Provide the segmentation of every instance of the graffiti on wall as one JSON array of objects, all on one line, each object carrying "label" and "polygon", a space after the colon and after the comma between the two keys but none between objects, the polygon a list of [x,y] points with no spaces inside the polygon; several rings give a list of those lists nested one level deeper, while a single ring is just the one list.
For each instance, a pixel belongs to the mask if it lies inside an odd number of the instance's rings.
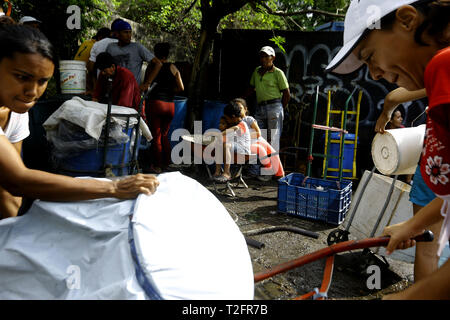
[{"label": "graffiti on wall", "polygon": [[[289,147],[308,147],[309,143],[315,98],[316,89],[319,85],[319,91],[316,124],[324,124],[328,99],[328,92],[331,91],[331,104],[333,109],[343,110],[346,102],[350,95],[355,89],[362,90],[362,97],[359,118],[359,143],[357,155],[360,168],[370,170],[373,166],[370,150],[371,142],[375,134],[374,129],[376,121],[383,108],[384,100],[387,93],[397,87],[385,81],[376,81],[372,79],[366,67],[348,75],[337,75],[324,72],[325,68],[341,47],[342,32],[291,32],[277,31],[277,35],[283,36],[286,40],[284,47],[286,54],[268,41],[275,33],[265,30],[224,30],[220,39],[220,54],[215,61],[220,61],[218,69],[220,81],[218,96],[224,101],[241,95],[249,85],[249,81],[252,73],[259,64],[259,51],[262,46],[272,45],[276,51],[275,65],[284,71],[290,84],[291,98],[285,117],[283,132],[285,140],[282,146]],[[427,104],[426,100],[418,100],[413,102],[405,103],[400,106],[404,116],[404,126],[410,126],[414,119],[414,126],[424,123],[425,119],[423,113]],[[356,116],[350,114],[347,118],[347,129],[353,133],[356,126]],[[355,110],[358,99],[358,94],[354,94],[349,100],[349,110]],[[314,147],[319,153],[323,148],[323,143],[317,135],[314,139]],[[247,99],[251,113],[256,106],[256,99]],[[341,126],[335,118],[332,126]]]},{"label": "graffiti on wall", "polygon": [[[363,68],[352,74],[350,78],[324,72],[324,69],[338,51],[339,47],[332,49],[327,44],[319,44],[309,49],[301,44],[295,46],[285,54],[278,50],[277,55],[277,61],[283,59],[286,67],[286,75],[289,81],[292,99],[292,102],[302,103],[305,95],[314,95],[316,91],[317,86],[319,86],[319,105],[326,106],[328,98],[328,91],[332,90],[332,94],[341,94],[344,98],[350,96],[355,88],[363,91],[359,122],[361,126],[374,126],[377,118],[383,108],[384,98],[393,87],[389,88],[385,83],[373,80],[370,75],[367,68]],[[410,126],[410,122],[422,114],[426,106],[422,100],[402,104],[406,126]],[[356,106],[357,100],[357,95],[353,95],[348,106],[352,107]],[[349,122],[354,121],[354,117],[349,119]],[[424,119],[418,119],[417,122]]]}]

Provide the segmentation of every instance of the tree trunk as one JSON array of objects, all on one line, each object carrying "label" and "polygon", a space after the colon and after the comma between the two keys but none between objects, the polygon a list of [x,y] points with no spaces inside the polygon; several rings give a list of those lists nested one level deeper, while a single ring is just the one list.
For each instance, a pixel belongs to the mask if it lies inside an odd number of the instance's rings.
[{"label": "tree trunk", "polygon": [[187,127],[192,133],[194,121],[201,119],[201,113],[203,104],[204,94],[202,89],[206,86],[203,85],[210,55],[211,55],[215,30],[202,29],[199,44],[193,67],[188,89],[187,122]]},{"label": "tree trunk", "polygon": [[203,104],[204,93],[202,89],[207,87],[204,82],[210,56],[212,52],[215,34],[220,20],[225,16],[238,10],[248,2],[248,0],[201,0],[202,21],[200,38],[197,53],[194,61],[193,68],[188,88],[187,119],[186,126],[190,132],[193,132],[194,120],[201,120],[201,115]]}]

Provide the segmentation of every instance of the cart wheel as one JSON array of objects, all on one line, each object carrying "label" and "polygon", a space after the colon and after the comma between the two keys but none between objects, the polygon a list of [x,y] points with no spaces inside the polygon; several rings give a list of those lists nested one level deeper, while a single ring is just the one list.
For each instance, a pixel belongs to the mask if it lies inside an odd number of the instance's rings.
[{"label": "cart wheel", "polygon": [[327,238],[327,242],[329,246],[334,244],[346,241],[348,241],[348,237],[349,231],[345,230],[336,229],[331,232],[330,233]]}]

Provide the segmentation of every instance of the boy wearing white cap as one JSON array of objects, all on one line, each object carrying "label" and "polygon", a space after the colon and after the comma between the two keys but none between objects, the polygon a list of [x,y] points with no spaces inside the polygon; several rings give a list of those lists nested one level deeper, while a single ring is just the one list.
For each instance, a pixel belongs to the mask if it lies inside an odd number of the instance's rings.
[{"label": "boy wearing white cap", "polygon": [[[352,0],[346,15],[344,29],[344,45],[329,65],[326,70],[342,74],[354,71],[366,63],[371,75],[375,80],[384,79],[410,91],[425,88],[429,102],[427,113],[426,133],[420,163],[422,176],[428,187],[436,194],[436,198],[422,209],[412,218],[402,223],[385,228],[383,233],[391,237],[386,249],[388,253],[396,249],[405,249],[415,244],[413,237],[423,232],[425,228],[445,218],[440,232],[438,256],[448,241],[450,234],[450,0],[435,1],[431,0]],[[450,299],[450,260],[435,272],[401,292],[387,297],[393,299]]]},{"label": "boy wearing white cap", "polygon": [[251,90],[256,92],[256,96],[258,105],[256,110],[255,117],[261,129],[267,129],[267,139],[272,146],[278,151],[280,148],[280,139],[282,131],[284,115],[284,107],[286,107],[290,99],[290,93],[288,81],[283,71],[274,65],[275,56],[275,52],[273,48],[269,46],[263,46],[259,53],[261,65],[256,68],[251,77],[250,82]]}]

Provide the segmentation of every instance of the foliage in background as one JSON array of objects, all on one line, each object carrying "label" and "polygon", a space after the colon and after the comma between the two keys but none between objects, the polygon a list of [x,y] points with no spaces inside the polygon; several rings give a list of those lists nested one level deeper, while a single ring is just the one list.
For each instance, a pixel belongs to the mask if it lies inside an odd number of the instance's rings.
[{"label": "foliage in background", "polygon": [[[94,35],[97,29],[103,26],[109,26],[114,17],[120,16],[135,21],[144,27],[144,32],[159,41],[167,34],[172,36],[178,45],[182,47],[186,60],[193,63],[193,70],[188,90],[191,100],[200,101],[203,83],[202,78],[210,60],[215,34],[226,28],[243,29],[260,29],[273,30],[272,42],[283,50],[283,38],[276,34],[276,30],[286,30],[309,31],[326,22],[341,20],[350,0],[206,0],[41,0],[37,1],[27,0],[13,0],[13,18],[18,20],[25,15],[31,15],[42,21],[42,30],[54,44],[60,59],[72,59],[80,43]],[[81,30],[69,30],[66,25],[69,16],[66,12],[69,5],[77,5],[82,11]]]},{"label": "foliage in background", "polygon": [[[342,21],[344,17],[337,17],[332,15],[328,15],[316,13],[298,14],[294,13],[309,9],[318,11],[344,15],[350,2],[349,0],[305,0],[301,1],[295,0],[283,0],[281,1],[270,1],[273,5],[270,7],[284,17],[289,25],[291,30],[304,31],[313,31],[316,27],[328,22],[335,21]],[[264,7],[260,5],[256,6],[260,10],[265,10],[268,4],[268,1],[256,1],[258,2],[267,4]]]},{"label": "foliage in background", "polygon": [[[58,53],[62,59],[70,59],[81,42],[92,37],[100,27],[109,26],[113,18],[118,15],[137,22],[143,25],[150,35],[158,36],[163,33],[169,34],[176,38],[178,43],[183,43],[187,60],[192,61],[197,49],[202,20],[201,0],[67,0],[12,0],[13,8],[12,17],[18,21],[23,15],[31,15],[43,21],[42,30],[56,46]],[[219,22],[214,32],[228,28],[233,29],[299,30],[306,31],[312,30],[319,25],[336,19],[332,17],[316,14],[284,15],[279,13],[290,13],[309,8],[344,14],[350,0],[273,0],[267,1],[255,0],[239,1],[246,4],[240,10],[224,16]],[[67,7],[74,4],[80,7],[82,14],[82,30],[69,30],[66,26],[66,21],[69,16],[66,12]],[[238,2],[231,0],[213,0],[209,3],[233,3]],[[268,8],[275,14],[269,14]],[[275,41],[276,46],[281,44]]]},{"label": "foliage in background", "polygon": [[[12,0],[13,9],[11,16],[17,21],[22,17],[26,15],[32,16],[42,21],[41,29],[55,46],[57,53],[61,59],[72,59],[80,43],[85,40],[95,35],[97,29],[108,24],[111,16],[111,9],[114,5],[113,1],[89,0],[41,0],[37,1],[23,0]],[[71,15],[65,12],[70,5],[77,5],[81,10],[81,29],[68,30],[67,26],[67,20]]]},{"label": "foliage in background", "polygon": [[[223,7],[230,6],[240,2],[244,4],[240,10],[226,15],[222,18],[212,32],[219,32],[224,29],[254,29],[275,30],[312,31],[316,27],[324,23],[343,19],[316,13],[295,15],[294,13],[306,9],[314,9],[334,13],[344,13],[350,0],[272,0],[268,1],[254,0],[212,0],[208,2],[212,8],[223,2]],[[150,33],[155,34],[167,33],[176,37],[179,43],[182,43],[186,50],[186,56],[192,60],[195,55],[199,41],[202,19],[208,19],[202,16],[201,5],[201,0],[136,0],[132,1],[122,0],[115,0],[116,11],[119,15],[142,24]],[[268,8],[270,9],[273,14],[269,13]],[[279,41],[274,44],[280,45]],[[275,40],[278,40],[275,33]]]},{"label": "foliage in background", "polygon": [[169,35],[177,39],[177,43],[183,44],[185,51],[185,58],[192,61],[197,45],[202,16],[200,11],[197,6],[190,7],[191,2],[184,0],[144,0],[124,1],[118,0],[116,10],[119,15],[123,17],[134,21],[141,24],[147,30],[150,35],[162,37],[163,34]]}]

